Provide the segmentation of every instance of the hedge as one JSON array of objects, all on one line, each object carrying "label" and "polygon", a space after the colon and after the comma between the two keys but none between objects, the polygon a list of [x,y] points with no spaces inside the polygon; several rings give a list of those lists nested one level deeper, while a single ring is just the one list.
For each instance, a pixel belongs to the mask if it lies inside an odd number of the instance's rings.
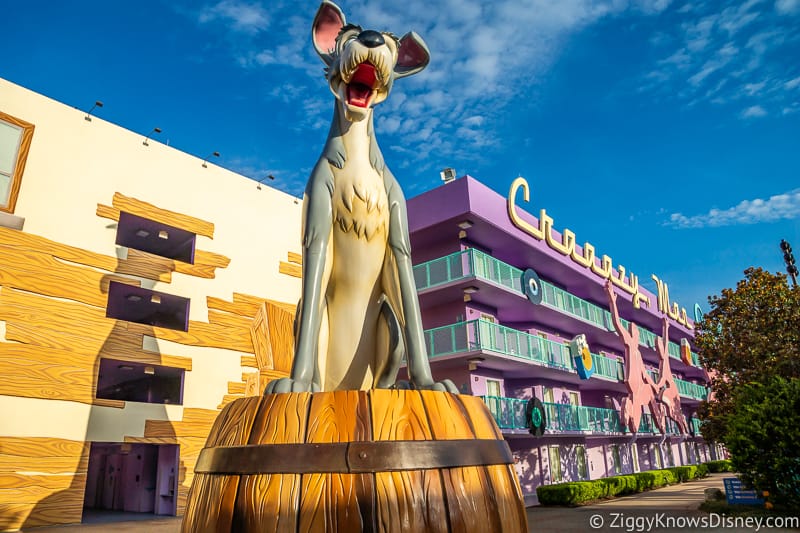
[{"label": "hedge", "polygon": [[705,465],[710,473],[730,472],[734,471],[732,464],[730,460],[716,460],[705,463]]},{"label": "hedge", "polygon": [[687,481],[704,477],[710,472],[723,471],[713,469],[726,467],[725,462],[730,467],[730,461],[713,461],[705,464],[674,467],[661,470],[654,470],[625,475],[615,476],[586,481],[571,482],[540,486],[536,489],[540,505],[576,505],[588,501],[641,492],[671,484]]}]

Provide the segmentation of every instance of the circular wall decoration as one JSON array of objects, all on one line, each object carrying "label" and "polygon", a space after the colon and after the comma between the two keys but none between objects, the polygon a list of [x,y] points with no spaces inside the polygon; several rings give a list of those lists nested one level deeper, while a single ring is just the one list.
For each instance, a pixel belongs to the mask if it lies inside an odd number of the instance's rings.
[{"label": "circular wall decoration", "polygon": [[543,404],[538,398],[534,397],[527,402],[526,409],[526,419],[528,426],[529,432],[533,435],[538,437],[543,435],[545,431],[547,423],[546,414]]},{"label": "circular wall decoration", "polygon": [[541,303],[543,294],[541,281],[537,273],[532,269],[526,269],[522,275],[522,288],[524,293],[531,303],[537,305]]},{"label": "circular wall decoration", "polygon": [[699,304],[695,302],[694,309],[694,314],[695,322],[698,322],[702,320],[704,316],[704,314]]},{"label": "circular wall decoration", "polygon": [[584,334],[580,334],[572,339],[569,346],[571,356],[574,362],[575,367],[578,374],[581,379],[589,379],[594,372],[594,361]]}]

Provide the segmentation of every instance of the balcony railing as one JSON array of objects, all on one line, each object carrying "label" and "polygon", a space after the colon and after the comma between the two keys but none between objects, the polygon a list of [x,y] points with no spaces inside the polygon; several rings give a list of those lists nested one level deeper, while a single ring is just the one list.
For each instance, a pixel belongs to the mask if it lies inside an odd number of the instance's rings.
[{"label": "balcony railing", "polygon": [[622,381],[624,378],[624,366],[621,360],[597,354],[592,353],[592,356],[595,376],[601,376],[616,381]]},{"label": "balcony railing", "polygon": [[[578,432],[594,434],[622,434],[628,431],[621,424],[618,411],[612,409],[547,402],[543,402],[547,421],[546,430],[553,432]],[[527,400],[490,396],[481,396],[501,429],[524,430],[528,428],[526,413]],[[640,422],[638,433],[645,434],[656,434],[660,433],[651,414],[644,413]],[[665,418],[667,434],[678,435],[679,431],[677,424],[671,418]],[[694,427],[699,429],[699,420],[691,419]]]},{"label": "balcony railing", "polygon": [[470,249],[461,251],[414,266],[414,276],[418,291],[471,277],[476,277],[496,283],[513,291],[522,292],[521,279],[522,271],[481,251],[474,249]]},{"label": "balcony railing", "polygon": [[484,320],[473,320],[424,331],[430,358],[464,352],[480,350],[490,351],[534,362],[542,365],[561,369],[570,372],[574,372],[574,368],[567,345],[523,332]]},{"label": "balcony railing", "polygon": [[481,398],[487,405],[490,412],[501,429],[527,429],[526,410],[527,400],[490,396],[481,396]]},{"label": "balcony railing", "polygon": [[676,378],[674,379],[680,395],[689,398],[701,400],[705,400],[708,395],[708,388],[704,386],[693,383]]},{"label": "balcony railing", "polygon": [[623,431],[617,411],[611,409],[544,402],[548,430],[560,432],[573,431],[596,433],[622,433]]},{"label": "balcony railing", "polygon": [[[418,291],[472,277],[483,279],[505,287],[511,291],[522,292],[521,279],[523,271],[476,249],[467,249],[414,266],[414,276]],[[546,281],[542,281],[543,297],[544,304],[585,321],[601,329],[611,329],[611,317],[610,312],[597,305],[582,299]],[[640,344],[655,349],[657,337],[653,332],[640,327]],[[680,360],[680,346],[671,341],[668,346],[668,353],[672,357]],[[626,319],[621,319],[623,326],[627,328],[629,323]],[[693,359],[697,360],[697,356],[693,351]]]},{"label": "balcony railing", "polygon": [[701,427],[703,423],[703,421],[697,418],[691,418],[690,421],[691,429],[693,434],[696,435],[700,435],[701,433]]}]

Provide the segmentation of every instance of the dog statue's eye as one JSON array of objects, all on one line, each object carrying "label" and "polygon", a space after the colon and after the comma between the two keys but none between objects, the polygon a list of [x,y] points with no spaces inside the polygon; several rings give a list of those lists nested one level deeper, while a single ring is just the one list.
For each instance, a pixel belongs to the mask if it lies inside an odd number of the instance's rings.
[{"label": "dog statue's eye", "polygon": [[359,32],[350,30],[352,31],[343,33],[338,40],[338,47],[340,52],[348,43],[354,40],[358,37]]}]

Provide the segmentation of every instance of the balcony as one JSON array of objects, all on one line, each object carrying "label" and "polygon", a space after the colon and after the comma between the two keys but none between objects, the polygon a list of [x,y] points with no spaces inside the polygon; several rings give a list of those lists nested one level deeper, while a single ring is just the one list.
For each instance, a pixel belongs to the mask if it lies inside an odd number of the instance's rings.
[{"label": "balcony", "polygon": [[614,381],[624,381],[624,366],[621,360],[597,354],[592,353],[594,372],[593,377],[602,377]]},{"label": "balcony", "polygon": [[[478,279],[492,283],[513,292],[522,293],[521,278],[523,271],[476,249],[467,249],[414,266],[414,276],[418,291],[422,291],[451,283],[468,279]],[[577,297],[568,292],[545,281],[542,281],[543,298],[542,303],[547,306],[579,319],[603,330],[611,330],[611,316],[609,311],[597,305]],[[657,337],[653,332],[640,327],[640,345],[655,349]],[[674,358],[680,360],[680,346],[671,341],[668,346],[669,355]],[[623,326],[628,327],[629,322],[621,318]],[[696,353],[692,352],[693,361],[698,361]]]},{"label": "balcony", "polygon": [[484,320],[473,320],[424,331],[429,358],[433,359],[440,356],[477,351],[493,352],[569,372],[575,372],[567,345],[559,343]]},{"label": "balcony", "polygon": [[544,402],[547,421],[547,429],[554,432],[586,432],[592,434],[622,434],[623,430],[619,418],[618,412],[611,409]]},{"label": "balcony", "polygon": [[697,418],[690,418],[690,430],[692,434],[697,436],[701,435],[701,428],[703,421]]},{"label": "balcony", "polygon": [[[429,358],[478,351],[494,352],[532,362],[541,365],[574,373],[575,371],[568,345],[523,332],[484,320],[479,319],[426,330],[425,335]],[[624,368],[621,360],[593,353],[594,376],[617,382],[624,378]]]},{"label": "balcony", "polygon": [[708,389],[707,387],[675,378],[674,380],[678,389],[680,396],[692,399],[701,400],[705,400],[708,395]]},{"label": "balcony", "polygon": [[[543,402],[547,421],[546,430],[551,434],[556,433],[575,432],[594,435],[621,435],[627,433],[627,429],[622,427],[618,412],[612,409],[556,403]],[[527,400],[489,396],[481,396],[500,428],[504,430],[527,430],[526,410]],[[652,415],[644,413],[642,417],[638,433],[655,435],[660,434],[654,422]],[[666,418],[666,430],[668,435],[678,435],[679,431],[676,422]]]}]

